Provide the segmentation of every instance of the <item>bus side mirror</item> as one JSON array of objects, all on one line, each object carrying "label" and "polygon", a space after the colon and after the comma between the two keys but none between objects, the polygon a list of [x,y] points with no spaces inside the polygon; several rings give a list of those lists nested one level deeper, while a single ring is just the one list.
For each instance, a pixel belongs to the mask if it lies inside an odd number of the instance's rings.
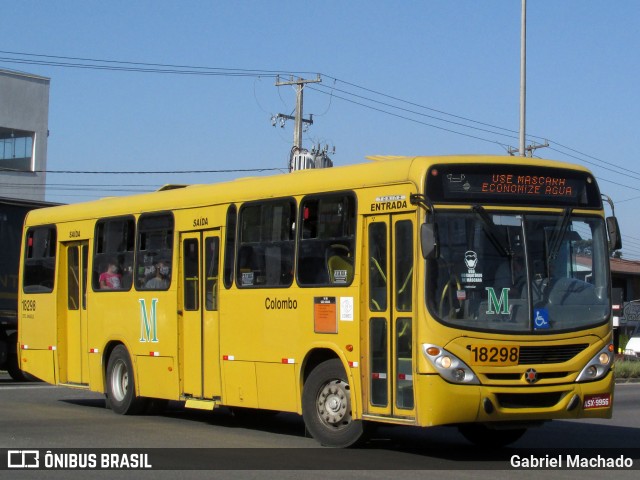
[{"label": "bus side mirror", "polygon": [[622,244],[621,237],[619,229],[619,225],[616,216],[606,217],[606,223],[608,232],[609,240],[609,247],[610,251],[618,250],[622,248]]},{"label": "bus side mirror", "polygon": [[425,259],[434,259],[439,257],[439,245],[437,227],[435,223],[427,222],[421,225],[421,246],[422,254]]}]

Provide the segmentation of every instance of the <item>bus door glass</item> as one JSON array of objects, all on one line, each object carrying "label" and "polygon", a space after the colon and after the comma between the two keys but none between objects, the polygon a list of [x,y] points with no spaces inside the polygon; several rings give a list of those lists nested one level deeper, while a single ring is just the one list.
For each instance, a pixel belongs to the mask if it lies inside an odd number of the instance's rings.
[{"label": "bus door glass", "polygon": [[219,327],[218,304],[220,235],[218,231],[190,232],[181,236],[180,274],[181,290],[181,339],[180,343],[181,353],[181,376],[183,380],[183,391],[186,396],[192,398],[205,398],[210,399],[220,397],[221,392],[219,354]]},{"label": "bus door glass", "polygon": [[86,302],[87,267],[88,257],[88,242],[74,242],[63,245],[65,254],[62,258],[66,264],[63,270],[67,281],[62,283],[66,288],[66,307],[65,326],[60,334],[64,336],[59,343],[62,347],[59,353],[61,357],[60,379],[62,383],[69,383],[84,384],[88,383],[88,359],[87,354],[88,328]]},{"label": "bus door glass", "polygon": [[414,416],[413,371],[413,349],[414,307],[413,282],[414,248],[414,215],[370,216],[367,221],[367,267],[365,276],[366,314],[364,342],[365,358],[369,360],[363,367],[367,413],[408,417]]}]

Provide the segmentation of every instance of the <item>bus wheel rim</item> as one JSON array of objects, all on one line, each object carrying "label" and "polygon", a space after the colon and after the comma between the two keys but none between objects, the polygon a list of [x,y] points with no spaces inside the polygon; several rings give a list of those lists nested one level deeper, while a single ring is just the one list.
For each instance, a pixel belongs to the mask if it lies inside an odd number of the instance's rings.
[{"label": "bus wheel rim", "polygon": [[114,366],[112,380],[112,391],[116,401],[121,401],[125,398],[128,388],[128,371],[124,362],[120,361]]},{"label": "bus wheel rim", "polygon": [[317,411],[319,417],[325,425],[335,428],[339,428],[347,425],[351,422],[350,409],[350,394],[349,385],[345,382],[341,380],[336,380],[326,383],[318,394]]}]

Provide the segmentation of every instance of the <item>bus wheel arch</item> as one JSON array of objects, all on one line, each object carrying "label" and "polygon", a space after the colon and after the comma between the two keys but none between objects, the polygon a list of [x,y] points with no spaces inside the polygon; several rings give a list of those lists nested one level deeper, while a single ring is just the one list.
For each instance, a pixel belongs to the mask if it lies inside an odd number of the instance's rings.
[{"label": "bus wheel arch", "polygon": [[7,337],[7,354],[6,369],[13,380],[22,382],[23,381],[37,381],[38,379],[20,369],[19,354],[20,353],[17,347],[18,337],[17,332],[14,332]]},{"label": "bus wheel arch", "polygon": [[136,387],[135,374],[130,355],[125,345],[118,343],[109,348],[109,353],[106,357],[105,384],[105,391],[107,398],[107,405],[116,413],[126,415],[135,415],[143,412],[147,405],[147,399],[136,395]]},{"label": "bus wheel arch", "polygon": [[319,363],[307,363],[311,367],[305,370],[305,380],[302,395],[302,412],[306,427],[313,437],[323,445],[331,447],[346,447],[354,445],[363,438],[364,430],[364,423],[360,420],[354,420],[352,416],[352,408],[351,389],[348,381],[348,377],[342,362],[338,357],[334,356]]},{"label": "bus wheel arch", "polygon": [[[347,360],[329,346],[316,346],[306,354],[301,366],[300,375],[300,398],[302,398],[303,389],[306,382],[311,373],[322,363],[331,360],[335,360],[340,363],[345,371],[347,383],[352,384],[350,383],[356,380],[352,375],[353,375],[346,367],[348,364]],[[351,398],[351,404],[355,412],[359,412],[358,398]]]},{"label": "bus wheel arch", "polygon": [[332,350],[328,348],[316,348],[308,352],[303,362],[302,371],[302,384],[304,384],[311,373],[318,365],[328,360],[335,359],[339,359],[339,356]]}]

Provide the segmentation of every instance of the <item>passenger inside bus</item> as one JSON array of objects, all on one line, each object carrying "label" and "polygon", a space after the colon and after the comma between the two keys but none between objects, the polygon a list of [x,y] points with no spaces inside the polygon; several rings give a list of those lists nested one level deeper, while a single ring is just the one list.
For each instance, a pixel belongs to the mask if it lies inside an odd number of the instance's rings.
[{"label": "passenger inside bus", "polygon": [[111,258],[108,262],[107,270],[101,274],[99,278],[100,289],[122,289],[122,281],[121,283],[122,275],[118,271],[117,262]]},{"label": "passenger inside bus", "polygon": [[164,261],[158,261],[155,266],[155,276],[148,280],[145,284],[145,288],[149,289],[162,290],[168,288],[170,282],[170,278],[169,274],[170,270],[168,265],[166,265]]}]

